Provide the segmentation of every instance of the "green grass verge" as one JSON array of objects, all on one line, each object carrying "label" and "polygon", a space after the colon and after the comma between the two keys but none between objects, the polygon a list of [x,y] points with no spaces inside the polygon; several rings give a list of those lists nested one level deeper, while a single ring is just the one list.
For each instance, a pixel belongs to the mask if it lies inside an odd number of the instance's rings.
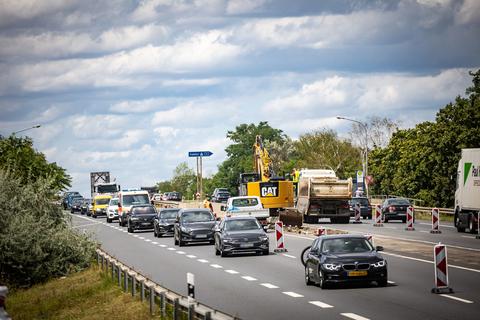
[{"label": "green grass verge", "polygon": [[124,293],[106,274],[101,272],[96,264],[92,264],[92,266],[84,271],[72,274],[65,278],[55,279],[43,284],[24,290],[17,290],[7,295],[7,310],[12,319],[119,319],[151,319],[155,317],[150,316],[148,304],[140,302],[139,297],[132,298],[131,294]]}]

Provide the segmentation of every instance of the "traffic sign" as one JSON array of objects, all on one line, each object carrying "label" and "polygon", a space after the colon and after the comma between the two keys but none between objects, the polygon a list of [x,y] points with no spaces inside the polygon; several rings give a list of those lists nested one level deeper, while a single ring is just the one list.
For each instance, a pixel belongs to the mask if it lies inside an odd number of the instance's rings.
[{"label": "traffic sign", "polygon": [[194,151],[192,152],[188,152],[188,156],[191,157],[208,157],[214,154],[210,151]]}]

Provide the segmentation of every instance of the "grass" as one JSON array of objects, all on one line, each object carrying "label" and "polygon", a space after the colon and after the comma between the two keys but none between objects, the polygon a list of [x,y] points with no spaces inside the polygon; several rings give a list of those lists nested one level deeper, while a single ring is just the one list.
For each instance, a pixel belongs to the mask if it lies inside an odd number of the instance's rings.
[{"label": "grass", "polygon": [[[415,212],[415,218],[420,220],[424,220],[431,221],[431,214],[422,213],[418,212]],[[440,214],[440,222],[452,222],[452,224],[454,220],[454,216],[452,215]]]},{"label": "grass", "polygon": [[140,302],[138,295],[135,299],[129,294],[123,292],[106,274],[101,272],[94,262],[91,267],[81,272],[76,273],[64,278],[55,279],[43,284],[24,290],[18,290],[9,294],[6,301],[7,305],[7,310],[12,319],[130,319],[151,319],[148,304]]}]

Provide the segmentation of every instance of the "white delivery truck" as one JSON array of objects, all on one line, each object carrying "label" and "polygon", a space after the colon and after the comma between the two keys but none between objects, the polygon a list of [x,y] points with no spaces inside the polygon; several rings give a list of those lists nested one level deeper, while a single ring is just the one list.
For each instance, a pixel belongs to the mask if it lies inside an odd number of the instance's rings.
[{"label": "white delivery truck", "polygon": [[461,159],[458,164],[455,198],[455,214],[454,223],[458,232],[464,232],[466,228],[472,233],[476,233],[478,226],[478,220],[480,212],[480,148],[476,148],[472,149],[462,149]]},{"label": "white delivery truck", "polygon": [[237,197],[230,197],[227,201],[227,206],[221,206],[221,210],[225,212],[226,215],[235,216],[252,216],[256,218],[263,225],[267,224],[267,218],[269,218],[269,209],[264,209],[259,196],[239,196]]}]

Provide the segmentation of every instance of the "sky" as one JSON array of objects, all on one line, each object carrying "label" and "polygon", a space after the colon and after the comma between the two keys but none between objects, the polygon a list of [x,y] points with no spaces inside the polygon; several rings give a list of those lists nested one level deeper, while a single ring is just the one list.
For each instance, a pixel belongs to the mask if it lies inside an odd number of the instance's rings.
[{"label": "sky", "polygon": [[317,129],[329,128],[346,137],[351,127],[351,122],[335,119],[339,115],[362,121],[374,116],[387,117],[409,128],[420,122],[434,120],[439,109],[459,95],[472,83],[468,71],[480,68],[480,1],[474,0],[370,0],[144,0],[102,0],[0,0],[0,135],[7,136],[13,132],[41,123],[40,128],[18,133],[32,137],[36,149],[67,170],[73,179],[71,188],[89,197],[89,173],[93,171],[109,171],[123,187],[149,186],[170,178],[175,167],[185,160],[193,169],[196,160],[188,157],[188,151],[213,151],[213,156],[204,159],[204,176],[213,175],[226,156],[224,149],[230,143],[225,134],[240,124],[265,121],[294,138]]}]

